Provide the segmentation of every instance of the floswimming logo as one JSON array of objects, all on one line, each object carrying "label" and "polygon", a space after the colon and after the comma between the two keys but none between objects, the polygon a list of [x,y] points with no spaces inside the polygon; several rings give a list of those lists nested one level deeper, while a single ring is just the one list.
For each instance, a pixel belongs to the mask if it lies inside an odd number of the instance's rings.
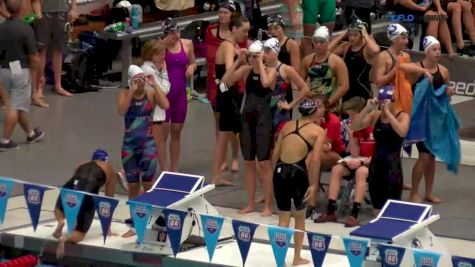
[{"label": "floswimming logo", "polygon": [[279,247],[283,247],[286,246],[287,242],[287,238],[285,233],[281,233],[277,232],[276,234],[275,232],[275,242]]},{"label": "floswimming logo", "polygon": [[398,253],[397,251],[392,249],[388,249],[387,251],[386,249],[384,260],[386,264],[393,265],[397,265],[398,263]]},{"label": "floswimming logo", "polygon": [[432,267],[434,266],[434,262],[432,257],[428,256],[423,256],[421,259],[421,267]]},{"label": "floswimming logo", "polygon": [[217,220],[209,219],[207,222],[206,228],[209,233],[213,234],[217,231],[218,227],[218,225],[216,221]]},{"label": "floswimming logo", "polygon": [[28,203],[35,205],[39,205],[41,201],[40,198],[40,192],[36,189],[29,189],[27,199]]},{"label": "floswimming logo", "polygon": [[111,214],[111,207],[110,203],[101,201],[99,204],[99,213],[102,217],[109,218]]},{"label": "floswimming logo", "polygon": [[349,248],[350,246],[350,251],[353,255],[358,256],[362,253],[362,250],[361,243],[357,242],[351,242]]},{"label": "floswimming logo", "polygon": [[467,262],[459,262],[457,265],[457,267],[473,267],[473,265],[471,263]]},{"label": "floswimming logo", "polygon": [[245,242],[250,242],[251,231],[249,227],[245,226],[239,226],[238,231],[238,239]]},{"label": "floswimming logo", "polygon": [[66,204],[71,208],[73,208],[77,206],[78,200],[76,195],[74,194],[69,193],[67,194],[66,195]]},{"label": "floswimming logo", "polygon": [[143,205],[137,205],[135,208],[135,214],[140,218],[146,217],[145,216],[147,212],[146,207]]},{"label": "floswimming logo", "polygon": [[316,235],[315,234],[312,238],[312,245],[311,243],[312,249],[313,249],[317,251],[324,251],[326,249],[325,240],[323,237]]},{"label": "floswimming logo", "polygon": [[0,197],[4,197],[6,194],[6,186],[2,184],[0,184]]},{"label": "floswimming logo", "polygon": [[182,228],[181,227],[180,216],[177,214],[171,213],[173,214],[169,214],[168,219],[168,220],[167,224],[170,229],[178,230]]}]

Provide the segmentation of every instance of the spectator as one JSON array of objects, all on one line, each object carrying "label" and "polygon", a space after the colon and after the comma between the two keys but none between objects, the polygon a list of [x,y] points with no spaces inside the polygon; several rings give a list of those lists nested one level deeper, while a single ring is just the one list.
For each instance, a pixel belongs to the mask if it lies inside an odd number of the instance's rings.
[{"label": "spectator", "polygon": [[[458,1],[450,2],[445,1],[441,2],[446,4],[442,8],[448,11],[451,19],[451,24],[453,28],[453,32],[455,36],[457,47],[457,53],[461,54],[465,54],[471,56],[475,56],[475,26],[472,14],[472,2],[465,0],[456,0]],[[463,26],[464,26],[469,36],[472,43],[471,47],[466,47],[463,36]]]},{"label": "spectator", "polygon": [[40,51],[40,69],[38,75],[39,82],[38,89],[35,96],[32,98],[43,98],[43,89],[45,85],[45,75],[44,73],[48,48],[52,47],[52,60],[54,75],[54,89],[57,94],[69,97],[73,95],[67,91],[62,87],[61,82],[63,55],[63,50],[67,42],[68,34],[65,30],[65,25],[68,21],[73,22],[78,18],[76,0],[71,0],[71,5],[68,5],[68,1],[54,0],[41,1],[42,5],[42,17],[35,26],[37,30],[37,40]]},{"label": "spectator", "polygon": [[345,1],[345,11],[346,25],[350,25],[354,19],[352,18],[355,16],[361,19],[367,26],[367,30],[370,35],[371,33],[371,13],[374,9],[375,1],[373,0],[349,0]]},{"label": "spectator", "polygon": [[[401,66],[417,80],[413,86],[413,90],[415,89],[415,85],[426,76],[428,76],[427,72],[429,72],[432,77],[433,86],[435,90],[444,85],[448,85],[450,80],[450,74],[447,68],[437,63],[440,58],[441,50],[439,41],[435,38],[431,36],[426,36],[424,39],[424,44],[425,56],[420,62],[416,63],[405,64]],[[433,194],[433,188],[435,176],[435,157],[427,148],[423,141],[416,143],[416,145],[419,152],[419,157],[413,168],[412,175],[412,182],[411,201],[419,203],[423,200],[418,191],[420,182],[424,176],[426,189],[424,200],[437,204],[441,202],[441,200]],[[448,86],[446,92],[449,96],[454,94],[454,89]]]},{"label": "spectator", "polygon": [[[330,42],[329,49],[330,51],[343,58],[348,69],[349,77],[349,89],[343,97],[342,100],[344,102],[356,96],[361,97],[366,100],[372,97],[372,92],[369,80],[369,75],[373,62],[380,50],[379,46],[372,37],[367,33],[367,25],[361,20],[356,17],[354,17],[347,31]],[[341,43],[344,39],[348,39],[349,42]]]},{"label": "spectator", "polygon": [[332,0],[302,0],[303,18],[303,26],[304,38],[302,42],[303,55],[306,56],[311,53],[312,49],[312,41],[311,37],[315,30],[317,22],[322,25],[327,27],[330,33],[332,32],[335,26],[336,16],[336,1]]},{"label": "spectator", "polygon": [[381,89],[377,99],[369,99],[366,106],[350,125],[350,129],[355,132],[372,126],[374,130],[375,150],[372,157],[369,169],[369,175],[368,179],[369,191],[375,214],[380,211],[388,199],[401,199],[403,187],[403,176],[401,158],[401,150],[403,141],[409,127],[409,123],[410,119],[409,114],[398,108],[394,103],[393,91],[389,88]]},{"label": "spectator", "polygon": [[[282,16],[283,23],[282,28],[285,29],[285,35],[295,40],[299,45],[303,36],[303,12],[301,4],[301,0],[284,0],[280,7],[280,11],[279,12]],[[283,44],[282,40],[278,40]],[[289,64],[288,62],[284,64]]]},{"label": "spectator", "polygon": [[[207,49],[207,54],[206,58],[207,62],[207,80],[206,84],[207,90],[207,96],[211,103],[211,106],[214,112],[216,139],[218,139],[220,113],[217,109],[216,97],[217,93],[217,89],[215,71],[216,52],[221,43],[225,40],[229,39],[232,35],[230,27],[231,18],[236,10],[236,5],[231,1],[224,1],[220,6],[218,12],[218,22],[208,26],[205,37],[205,41]],[[237,172],[239,169],[238,152],[239,154],[239,141],[237,135],[230,141],[232,148],[232,159],[231,170]],[[243,48],[247,48],[247,38],[241,42],[238,42],[239,47]],[[224,170],[227,168],[227,161],[225,156],[220,169]],[[226,150],[224,154],[227,155]]]},{"label": "spectator", "polygon": [[325,26],[317,28],[313,36],[315,52],[305,57],[302,61],[302,67],[300,70],[302,78],[306,81],[309,78],[311,94],[315,96],[321,94],[325,95],[328,100],[329,108],[333,111],[339,111],[342,97],[347,93],[349,87],[348,74],[348,70],[343,60],[338,56],[329,51],[329,46],[330,34],[328,30]]},{"label": "spectator", "polygon": [[[369,172],[368,167],[374,150],[373,127],[368,128],[355,132],[348,129],[349,142],[347,148],[348,156],[339,161],[337,165],[333,166],[331,173],[329,190],[328,205],[326,214],[314,221],[317,222],[337,222],[337,216],[335,215],[336,207],[336,202],[339,192],[342,178],[346,180],[352,179],[356,179],[355,196],[351,216],[346,220],[345,227],[353,227],[359,224],[358,219],[358,214],[366,192],[366,182]],[[343,103],[343,112],[347,113],[349,117],[349,122],[347,128],[358,115],[365,106],[366,100],[360,97],[356,96]]]},{"label": "spectator", "polygon": [[10,16],[4,23],[0,24],[0,61],[1,71],[0,75],[6,90],[3,96],[5,104],[5,117],[3,133],[3,139],[0,139],[0,151],[5,151],[18,148],[18,145],[10,139],[18,122],[27,136],[27,143],[31,144],[41,140],[45,134],[40,128],[31,129],[28,115],[31,99],[31,91],[36,85],[34,77],[30,77],[30,70],[38,70],[38,56],[36,44],[32,28],[23,23],[19,18],[22,5],[22,0],[5,0],[5,6]]},{"label": "spectator", "polygon": [[166,116],[165,123],[159,126],[164,134],[162,141],[163,148],[166,150],[166,145],[169,133],[171,137],[170,144],[170,167],[166,166],[166,152],[163,154],[164,158],[162,160],[165,166],[161,166],[162,171],[168,171],[177,172],[181,143],[181,134],[186,117],[187,109],[186,83],[187,79],[194,79],[194,72],[196,68],[194,51],[192,41],[185,39],[181,39],[177,23],[170,18],[165,20],[164,29],[165,36],[174,35],[177,41],[167,48],[165,55],[165,59],[167,66],[167,70],[170,74],[170,90],[167,97],[170,104],[170,108],[166,110]]}]

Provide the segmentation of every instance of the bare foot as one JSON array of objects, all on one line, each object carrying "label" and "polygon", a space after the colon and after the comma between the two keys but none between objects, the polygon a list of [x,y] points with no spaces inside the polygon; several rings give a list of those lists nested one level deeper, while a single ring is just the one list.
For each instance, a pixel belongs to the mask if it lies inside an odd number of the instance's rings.
[{"label": "bare foot", "polygon": [[56,258],[58,259],[62,259],[64,257],[64,253],[65,241],[62,239],[60,239],[58,243],[58,247],[56,253]]},{"label": "bare foot", "polygon": [[233,159],[231,167],[231,171],[234,172],[239,172],[239,163],[238,159]]},{"label": "bare foot", "polygon": [[265,208],[262,212],[260,216],[263,217],[268,217],[272,215],[272,210],[270,209]]},{"label": "bare foot", "polygon": [[232,182],[223,178],[215,178],[217,179],[213,179],[213,184],[216,186],[214,187],[227,186],[234,186],[236,185]]},{"label": "bare foot", "polygon": [[126,233],[122,234],[122,236],[120,237],[124,238],[128,238],[136,235],[136,233],[134,229],[129,229]]},{"label": "bare foot", "polygon": [[265,199],[263,195],[262,197],[259,198],[253,203],[257,204],[264,203]]},{"label": "bare foot", "polygon": [[221,165],[220,170],[222,171],[226,171],[228,168],[227,163],[225,162]]},{"label": "bare foot", "polygon": [[56,88],[55,91],[56,94],[63,96],[70,97],[74,95],[70,93],[69,92],[62,88]]},{"label": "bare foot", "polygon": [[426,195],[425,198],[425,200],[433,204],[439,204],[443,201],[441,199],[433,195]]},{"label": "bare foot", "polygon": [[36,97],[34,98],[32,98],[32,103],[37,106],[39,107],[48,108],[51,106],[42,99],[43,98]]},{"label": "bare foot", "polygon": [[403,183],[403,190],[412,190],[412,186],[409,184]]},{"label": "bare foot", "polygon": [[294,258],[293,262],[293,266],[306,265],[310,263],[310,261],[300,257],[296,258]]},{"label": "bare foot", "polygon": [[417,193],[411,193],[410,197],[410,201],[416,203],[422,203],[423,201],[422,197]]},{"label": "bare foot", "polygon": [[239,214],[245,214],[250,213],[255,211],[255,206],[253,205],[249,206],[250,205],[246,206],[246,207],[242,209],[237,212]]},{"label": "bare foot", "polygon": [[55,230],[52,235],[54,238],[59,239],[62,235],[62,231],[65,224],[65,222],[61,222],[60,224],[59,222]]}]

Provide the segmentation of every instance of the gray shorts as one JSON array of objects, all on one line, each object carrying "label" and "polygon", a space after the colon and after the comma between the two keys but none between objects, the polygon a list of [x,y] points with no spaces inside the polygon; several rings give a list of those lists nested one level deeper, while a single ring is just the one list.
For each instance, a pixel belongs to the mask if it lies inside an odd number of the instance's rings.
[{"label": "gray shorts", "polygon": [[21,74],[13,75],[12,74],[9,68],[1,68],[0,73],[2,83],[9,100],[9,107],[16,110],[27,112],[29,112],[29,110],[31,99],[31,81],[30,72],[28,68],[23,68]]},{"label": "gray shorts", "polygon": [[65,26],[68,21],[68,13],[44,13],[43,18],[35,22],[34,25],[36,36],[36,38],[39,48],[42,49],[48,46],[59,49],[63,49],[68,41],[68,34],[66,31]]}]

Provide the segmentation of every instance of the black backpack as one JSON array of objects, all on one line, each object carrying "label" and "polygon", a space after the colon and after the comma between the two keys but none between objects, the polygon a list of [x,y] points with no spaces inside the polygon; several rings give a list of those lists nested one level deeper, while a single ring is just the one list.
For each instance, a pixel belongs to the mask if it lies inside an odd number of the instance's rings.
[{"label": "black backpack", "polygon": [[97,76],[95,74],[96,64],[94,63],[94,59],[92,49],[89,45],[82,43],[77,43],[77,44],[69,46],[65,53],[63,63],[62,86],[69,91],[76,93],[81,93],[93,91],[97,91],[97,87],[93,86],[98,84]]}]

